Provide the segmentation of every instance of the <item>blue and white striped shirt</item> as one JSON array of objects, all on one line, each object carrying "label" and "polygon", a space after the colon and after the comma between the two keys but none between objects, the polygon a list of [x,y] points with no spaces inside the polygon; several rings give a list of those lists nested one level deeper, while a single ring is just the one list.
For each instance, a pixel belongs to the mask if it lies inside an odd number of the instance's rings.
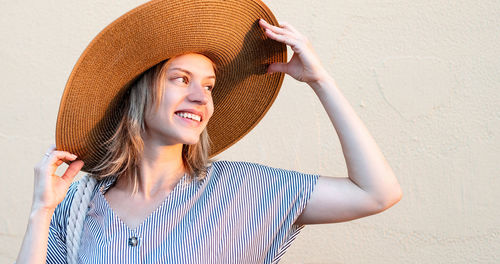
[{"label": "blue and white striped shirt", "polygon": [[[186,178],[182,178],[160,206],[137,228],[131,229],[124,224],[107,204],[104,194],[117,178],[110,178],[100,181],[96,186],[84,223],[78,255],[78,263],[277,263],[303,226],[293,225],[305,207],[319,176],[274,168],[247,162],[215,161],[208,169],[207,177],[201,181],[194,180],[189,183]],[[55,211],[50,225],[47,258],[47,263],[66,263],[66,246],[65,242],[67,221],[72,200],[77,188],[77,183],[70,185],[67,196]],[[137,238],[136,243],[129,243],[130,238]]]}]

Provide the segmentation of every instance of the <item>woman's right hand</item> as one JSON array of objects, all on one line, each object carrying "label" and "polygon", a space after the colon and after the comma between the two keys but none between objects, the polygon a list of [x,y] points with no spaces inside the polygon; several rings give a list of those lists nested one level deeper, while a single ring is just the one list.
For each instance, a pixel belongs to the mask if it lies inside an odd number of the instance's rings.
[{"label": "woman's right hand", "polygon": [[[55,151],[55,145],[52,145],[47,151],[41,161],[35,166],[34,171],[35,176],[34,185],[34,189],[32,211],[44,210],[53,211],[66,195],[68,189],[74,178],[84,165],[83,161],[77,160],[77,156],[65,151]],[[71,161],[70,165],[62,176],[55,175],[56,169],[65,161]]]}]

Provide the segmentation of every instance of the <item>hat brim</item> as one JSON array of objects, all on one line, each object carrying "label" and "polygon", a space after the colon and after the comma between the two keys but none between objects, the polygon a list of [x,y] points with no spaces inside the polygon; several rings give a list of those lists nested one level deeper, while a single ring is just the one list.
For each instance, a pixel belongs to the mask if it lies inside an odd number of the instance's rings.
[{"label": "hat brim", "polygon": [[91,172],[107,151],[103,143],[112,136],[120,119],[121,111],[119,111],[121,99],[126,89],[140,74],[160,62],[173,56],[190,52],[200,53],[210,58],[217,65],[216,84],[212,94],[215,110],[207,128],[212,142],[210,156],[214,156],[234,144],[251,130],[262,118],[275,100],[284,78],[284,73],[266,74],[267,65],[277,62],[287,62],[286,45],[267,38],[257,22],[261,17],[275,26],[279,23],[266,5],[260,1],[248,0],[158,0],[146,3],[130,11],[117,19],[100,32],[90,43],[78,60],[68,80],[61,100],[56,129],[56,149],[68,151],[75,154],[86,163],[82,170]]}]

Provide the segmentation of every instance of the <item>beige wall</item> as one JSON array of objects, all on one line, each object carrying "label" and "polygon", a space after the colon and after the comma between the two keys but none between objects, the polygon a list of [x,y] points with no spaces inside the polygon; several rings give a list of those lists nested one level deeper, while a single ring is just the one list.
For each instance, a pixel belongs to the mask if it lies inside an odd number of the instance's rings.
[{"label": "beige wall", "polygon": [[[306,227],[285,256],[284,263],[495,263],[500,256],[500,164],[499,160],[500,98],[500,1],[385,0],[317,1],[285,0],[268,0],[268,4],[280,21],[288,21],[312,41],[323,62],[379,144],[400,180],[404,193],[403,200],[387,212],[347,223]],[[54,138],[54,130],[59,101],[68,75],[83,49],[100,30],[121,14],[143,2],[138,0],[104,1],[2,1],[0,12],[0,103],[0,164],[3,181],[0,193],[0,263],[11,263],[15,258],[25,229],[32,196],[33,168]],[[239,143],[221,155],[220,159],[254,161],[273,166],[326,175],[343,176],[346,170],[337,136],[318,100],[310,88],[287,77],[275,104],[259,125]]]}]

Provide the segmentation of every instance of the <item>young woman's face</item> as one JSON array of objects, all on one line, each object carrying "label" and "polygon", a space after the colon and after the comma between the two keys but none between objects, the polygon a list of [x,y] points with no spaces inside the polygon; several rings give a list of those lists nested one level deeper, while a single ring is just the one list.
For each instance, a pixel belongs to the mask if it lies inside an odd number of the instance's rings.
[{"label": "young woman's face", "polygon": [[162,98],[156,113],[154,107],[146,114],[145,119],[147,133],[151,139],[162,145],[189,144],[197,144],[200,135],[205,128],[214,110],[211,91],[215,84],[215,74],[211,59],[199,54],[187,54],[172,59],[168,62],[164,81],[164,88]]}]

